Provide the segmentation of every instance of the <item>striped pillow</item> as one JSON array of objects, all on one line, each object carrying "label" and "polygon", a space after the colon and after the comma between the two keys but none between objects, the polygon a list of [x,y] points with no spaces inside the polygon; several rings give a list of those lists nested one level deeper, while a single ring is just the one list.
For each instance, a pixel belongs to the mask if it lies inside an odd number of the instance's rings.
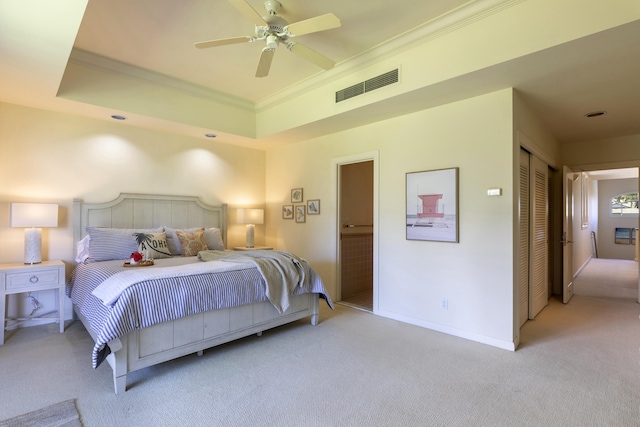
[{"label": "striped pillow", "polygon": [[133,233],[153,233],[164,232],[163,227],[148,229],[127,229],[87,227],[86,230],[90,237],[89,246],[89,262],[113,260],[128,260],[131,254],[139,249]]}]

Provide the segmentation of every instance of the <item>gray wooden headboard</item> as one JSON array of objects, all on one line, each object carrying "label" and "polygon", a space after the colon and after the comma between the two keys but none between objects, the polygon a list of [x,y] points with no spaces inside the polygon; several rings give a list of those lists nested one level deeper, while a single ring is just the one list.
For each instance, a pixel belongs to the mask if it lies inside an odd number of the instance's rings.
[{"label": "gray wooden headboard", "polygon": [[75,255],[76,244],[86,235],[86,227],[137,228],[149,228],[161,226],[166,226],[174,228],[184,228],[201,227],[208,228],[215,227],[221,230],[223,240],[226,247],[227,241],[227,205],[213,206],[204,204],[198,197],[190,196],[178,196],[122,193],[114,200],[102,203],[85,203],[81,200],[74,198],[74,216],[73,247]]}]

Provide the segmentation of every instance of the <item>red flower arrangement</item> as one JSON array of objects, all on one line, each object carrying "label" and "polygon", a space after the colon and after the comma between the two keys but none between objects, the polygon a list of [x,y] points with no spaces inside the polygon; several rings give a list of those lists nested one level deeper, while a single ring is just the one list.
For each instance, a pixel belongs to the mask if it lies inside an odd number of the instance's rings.
[{"label": "red flower arrangement", "polygon": [[130,256],[131,260],[135,261],[133,262],[138,262],[142,260],[143,258],[142,254],[137,251],[135,252],[133,252]]}]

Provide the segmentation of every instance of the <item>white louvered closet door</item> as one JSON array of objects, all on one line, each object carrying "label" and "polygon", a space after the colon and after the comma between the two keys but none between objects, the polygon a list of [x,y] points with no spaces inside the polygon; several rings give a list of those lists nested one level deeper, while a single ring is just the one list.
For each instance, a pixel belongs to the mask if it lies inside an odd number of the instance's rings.
[{"label": "white louvered closet door", "polygon": [[529,160],[530,154],[526,151],[521,149],[520,154],[520,174],[519,215],[519,233],[520,237],[519,248],[519,325],[521,326],[528,320],[529,306]]},{"label": "white louvered closet door", "polygon": [[531,214],[530,229],[529,284],[529,319],[533,319],[548,303],[548,202],[548,166],[535,156],[530,155],[530,194]]}]

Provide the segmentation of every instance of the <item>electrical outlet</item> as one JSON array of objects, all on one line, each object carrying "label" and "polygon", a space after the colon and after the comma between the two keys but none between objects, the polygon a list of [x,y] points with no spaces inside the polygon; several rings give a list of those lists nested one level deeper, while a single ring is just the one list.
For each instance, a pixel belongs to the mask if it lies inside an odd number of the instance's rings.
[{"label": "electrical outlet", "polygon": [[441,308],[444,310],[448,310],[448,299],[444,298],[441,301]]}]

